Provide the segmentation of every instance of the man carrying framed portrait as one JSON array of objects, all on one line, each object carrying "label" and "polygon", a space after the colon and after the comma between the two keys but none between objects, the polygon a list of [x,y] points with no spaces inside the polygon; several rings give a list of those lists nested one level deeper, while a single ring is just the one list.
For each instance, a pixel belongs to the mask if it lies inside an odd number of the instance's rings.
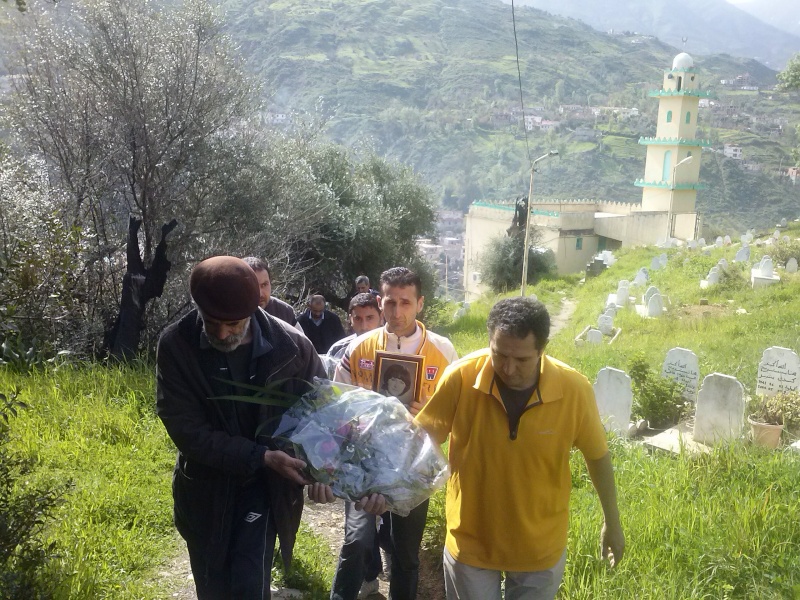
[{"label": "man carrying framed portrait", "polygon": [[[380,279],[381,304],[386,325],[356,338],[349,345],[335,374],[334,380],[380,391],[403,401],[412,415],[416,415],[434,391],[444,369],[458,358],[455,348],[447,338],[429,331],[416,319],[424,305],[420,277],[406,267],[395,267],[384,272]],[[415,600],[417,591],[419,563],[419,548],[426,521],[428,501],[415,508],[406,518],[390,513],[391,539],[390,597],[394,600]],[[331,600],[357,600],[364,575],[364,554],[371,552],[376,533],[374,516],[356,509],[354,504],[346,503],[345,537],[331,591]]]}]

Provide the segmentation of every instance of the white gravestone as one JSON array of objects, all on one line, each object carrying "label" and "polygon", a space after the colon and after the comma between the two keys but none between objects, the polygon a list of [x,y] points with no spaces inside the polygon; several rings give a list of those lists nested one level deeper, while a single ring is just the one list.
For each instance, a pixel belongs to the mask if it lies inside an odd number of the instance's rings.
[{"label": "white gravestone", "polygon": [[640,269],[637,273],[634,279],[631,284],[632,287],[642,287],[647,284],[649,278],[646,270]]},{"label": "white gravestone", "polygon": [[628,305],[629,299],[629,289],[626,284],[626,286],[624,286],[620,283],[617,290],[615,300],[615,305],[624,307]]},{"label": "white gravestone", "polygon": [[703,237],[701,237],[698,241],[698,245],[701,247],[705,246],[706,244],[705,238]]},{"label": "white gravestone", "polygon": [[749,245],[745,245],[739,249],[735,255],[734,262],[748,262],[750,259],[750,249]]},{"label": "white gravestone", "polygon": [[687,349],[677,347],[669,350],[662,366],[661,376],[670,378],[684,386],[683,397],[688,401],[694,402],[696,398],[700,375],[698,358],[695,353]]},{"label": "white gravestone", "polygon": [[598,318],[598,328],[603,335],[611,335],[613,331],[613,318],[604,314]]},{"label": "white gravestone", "polygon": [[643,305],[647,305],[650,299],[654,294],[659,293],[659,292],[658,288],[654,286],[650,286],[646,291],[643,297]]},{"label": "white gravestone", "polygon": [[659,256],[660,263],[662,268],[666,267],[668,263],[668,259],[667,254],[664,253]]},{"label": "white gravestone", "polygon": [[621,436],[627,436],[632,406],[632,398],[631,379],[625,372],[611,367],[605,367],[598,372],[597,380],[594,384],[594,391],[599,413],[605,427],[606,431],[613,431]]},{"label": "white gravestone", "polygon": [[726,259],[725,258],[721,258],[718,263],[718,266],[722,269],[726,271],[729,265]]},{"label": "white gravestone", "polygon": [[662,266],[660,257],[657,256],[652,259],[650,268],[654,271],[659,270]]},{"label": "white gravestone", "polygon": [[800,389],[800,379],[798,375],[800,371],[800,359],[796,353],[790,349],[779,347],[771,347],[764,350],[758,369],[756,394],[770,396],[783,391]]},{"label": "white gravestone", "polygon": [[709,272],[705,280],[701,280],[700,285],[700,289],[706,289],[711,286],[719,283],[720,279],[720,270],[718,266],[713,266]]},{"label": "white gravestone", "polygon": [[723,239],[723,243],[726,247],[727,246],[731,245],[732,241],[730,236],[729,235],[725,235]]},{"label": "white gravestone", "polygon": [[786,218],[782,218],[779,226],[782,228],[786,228],[788,224]]},{"label": "white gravestone", "polygon": [[603,336],[602,332],[597,329],[590,329],[586,335],[586,342],[593,344],[602,344]]},{"label": "white gravestone", "polygon": [[616,305],[612,306],[610,305],[608,306],[607,306],[603,314],[612,318],[617,315],[616,314],[617,310]]},{"label": "white gravestone", "polygon": [[707,444],[738,438],[741,434],[743,425],[745,408],[744,389],[735,377],[715,373],[705,377],[697,397],[693,435],[694,441]]},{"label": "white gravestone", "polygon": [[718,236],[715,241],[715,245],[717,248],[721,248],[723,246],[724,242],[723,238],[720,236]]},{"label": "white gravestone", "polygon": [[658,293],[654,293],[649,299],[647,306],[647,316],[652,317],[658,317],[662,315],[663,311],[663,301],[661,295]]},{"label": "white gravestone", "polygon": [[697,249],[699,243],[695,240],[689,240],[687,243],[687,247],[689,250],[693,250]]},{"label": "white gravestone", "polygon": [[776,240],[780,239],[780,232],[779,230],[775,230],[772,237],[775,241]]},{"label": "white gravestone", "polygon": [[787,261],[785,269],[787,273],[796,273],[798,269],[798,263],[796,258],[792,257]]},{"label": "white gravestone", "polygon": [[772,277],[774,269],[772,259],[768,256],[764,256],[761,261],[759,266],[761,277]]}]

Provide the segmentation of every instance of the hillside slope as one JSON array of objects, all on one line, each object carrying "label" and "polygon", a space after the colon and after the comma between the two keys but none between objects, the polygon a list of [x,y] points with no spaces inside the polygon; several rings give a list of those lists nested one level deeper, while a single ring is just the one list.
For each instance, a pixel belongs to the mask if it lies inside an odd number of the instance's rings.
[{"label": "hillside slope", "polygon": [[[766,23],[753,15],[723,0],[605,0],[599,3],[591,0],[517,0],[516,4],[532,6],[561,16],[575,18],[600,30],[634,31],[655,36],[667,43],[699,54],[726,53],[741,57],[754,58],[776,69],[782,69],[790,57],[800,50],[800,37],[780,28],[774,23]],[[790,2],[783,2],[784,10],[790,17]],[[796,6],[793,18],[797,22]]]}]

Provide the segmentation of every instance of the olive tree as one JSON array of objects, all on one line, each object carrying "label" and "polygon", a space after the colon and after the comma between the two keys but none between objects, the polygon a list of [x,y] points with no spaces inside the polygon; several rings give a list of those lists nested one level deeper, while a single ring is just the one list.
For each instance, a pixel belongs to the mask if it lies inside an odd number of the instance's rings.
[{"label": "olive tree", "polygon": [[[7,112],[18,144],[44,158],[53,185],[61,191],[58,214],[67,230],[80,230],[90,246],[81,258],[87,286],[83,299],[85,317],[110,329],[123,289],[123,275],[128,265],[124,250],[130,215],[140,222],[133,245],[140,250],[142,265],[150,265],[162,236],[162,227],[176,219],[180,226],[172,235],[171,257],[181,265],[202,251],[203,236],[213,236],[218,227],[215,208],[223,203],[219,178],[220,158],[237,150],[236,128],[253,110],[254,87],[247,81],[233,45],[222,30],[222,22],[207,4],[194,0],[167,6],[147,0],[98,0],[57,7],[49,13],[34,14],[33,6],[17,33],[12,67],[14,91]],[[139,288],[135,319],[141,319],[149,297],[141,291],[155,288],[135,279]],[[135,322],[133,332],[142,327]]]}]

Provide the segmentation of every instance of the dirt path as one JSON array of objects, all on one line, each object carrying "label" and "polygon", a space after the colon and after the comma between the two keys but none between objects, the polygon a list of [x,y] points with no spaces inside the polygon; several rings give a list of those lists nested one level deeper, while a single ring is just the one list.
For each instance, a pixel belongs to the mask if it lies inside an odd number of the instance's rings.
[{"label": "dirt path", "polygon": [[[343,540],[344,512],[344,505],[341,500],[325,505],[316,504],[307,500],[303,513],[303,520],[315,534],[320,536],[327,542],[333,557],[337,557]],[[168,597],[177,600],[197,600],[188,557],[184,543],[180,541],[181,552],[177,555],[166,570],[161,571],[158,575],[164,589],[171,590]],[[444,600],[440,557],[423,549],[420,556],[420,586],[418,596],[421,600]],[[561,307],[559,313],[551,317],[551,338],[567,325],[576,308],[576,301],[564,297],[561,302]],[[273,600],[286,600],[292,598],[302,598],[302,594],[296,590],[287,589],[273,590]],[[374,600],[388,599],[388,583],[381,577],[379,581],[379,593],[369,597]]]}]

